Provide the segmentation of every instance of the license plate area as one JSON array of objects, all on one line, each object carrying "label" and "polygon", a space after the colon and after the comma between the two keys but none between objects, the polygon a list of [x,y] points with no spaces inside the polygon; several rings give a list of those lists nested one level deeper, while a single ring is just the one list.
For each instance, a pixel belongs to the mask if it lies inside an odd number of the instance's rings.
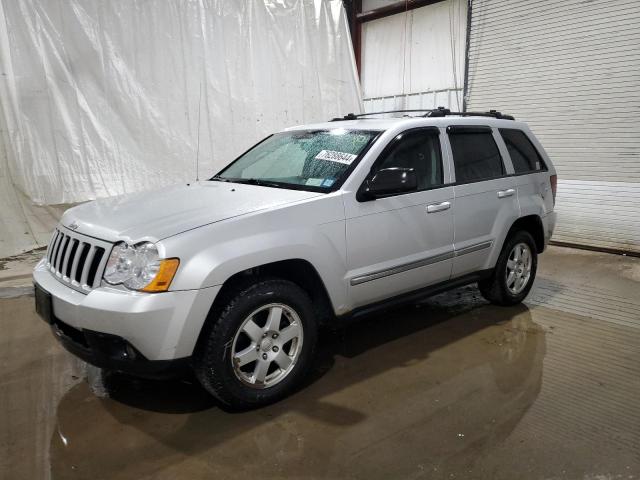
[{"label": "license plate area", "polygon": [[35,306],[36,312],[46,323],[51,324],[53,323],[53,313],[52,298],[51,294],[40,287],[36,284],[34,284],[35,302]]}]

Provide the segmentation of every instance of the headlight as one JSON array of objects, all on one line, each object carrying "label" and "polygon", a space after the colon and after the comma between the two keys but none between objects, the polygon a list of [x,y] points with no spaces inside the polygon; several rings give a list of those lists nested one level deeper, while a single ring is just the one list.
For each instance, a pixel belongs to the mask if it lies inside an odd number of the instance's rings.
[{"label": "headlight", "polygon": [[166,259],[160,259],[157,248],[153,243],[146,242],[134,246],[124,243],[120,243],[114,246],[107,263],[104,275],[105,281],[112,285],[121,284],[130,289],[148,292],[160,292],[167,291],[179,265],[178,258]]}]

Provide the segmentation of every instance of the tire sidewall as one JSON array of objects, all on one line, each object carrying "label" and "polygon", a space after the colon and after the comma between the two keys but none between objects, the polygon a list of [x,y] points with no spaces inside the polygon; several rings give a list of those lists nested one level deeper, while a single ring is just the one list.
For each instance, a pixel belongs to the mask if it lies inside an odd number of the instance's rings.
[{"label": "tire sidewall", "polygon": [[[215,327],[211,329],[197,361],[196,370],[199,378],[204,387],[229,406],[241,408],[265,405],[276,401],[292,392],[300,382],[310,365],[314,353],[317,335],[317,324],[311,302],[306,292],[292,282],[277,280],[258,282],[233,298],[217,320]],[[250,387],[237,378],[232,365],[232,347],[235,336],[245,320],[252,312],[269,303],[282,303],[295,310],[299,317],[303,332],[302,350],[296,364],[288,375],[274,386],[263,389]]]},{"label": "tire sidewall", "polygon": [[[521,302],[528,294],[532,287],[535,280],[537,269],[537,251],[534,239],[528,232],[520,231],[508,239],[502,251],[498,262],[496,266],[496,270],[495,274],[499,284],[502,296],[508,303],[513,304]],[[529,248],[531,253],[532,261],[530,277],[526,286],[519,294],[513,294],[508,288],[506,282],[506,274],[507,262],[511,252],[515,246],[520,243],[525,243]]]}]

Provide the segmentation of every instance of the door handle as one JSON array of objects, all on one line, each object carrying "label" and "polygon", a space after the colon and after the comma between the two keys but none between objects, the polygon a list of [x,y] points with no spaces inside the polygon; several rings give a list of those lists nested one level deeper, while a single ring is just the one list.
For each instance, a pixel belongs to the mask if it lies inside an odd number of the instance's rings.
[{"label": "door handle", "polygon": [[515,194],[515,189],[511,188],[505,190],[499,191],[497,193],[498,198],[503,198],[511,196]]},{"label": "door handle", "polygon": [[433,213],[449,209],[451,205],[451,203],[447,201],[439,203],[428,205],[427,208],[427,213]]}]

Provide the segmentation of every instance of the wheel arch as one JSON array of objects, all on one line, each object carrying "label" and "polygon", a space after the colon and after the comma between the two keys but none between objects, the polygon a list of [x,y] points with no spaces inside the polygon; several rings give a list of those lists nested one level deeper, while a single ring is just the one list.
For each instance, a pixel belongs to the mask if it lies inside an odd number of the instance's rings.
[{"label": "wheel arch", "polygon": [[535,243],[537,253],[542,253],[545,248],[544,227],[541,219],[539,215],[533,214],[518,218],[511,226],[507,234],[503,243],[515,233],[518,231],[526,231],[531,234]]},{"label": "wheel arch", "polygon": [[[224,307],[238,291],[248,287],[261,279],[270,278],[276,278],[291,281],[304,290],[310,297],[319,323],[326,324],[335,316],[332,302],[322,279],[315,267],[307,260],[299,258],[294,258],[262,264],[242,270],[235,273],[227,278],[215,298],[199,335],[201,337],[207,323],[216,319]],[[197,344],[201,341],[199,337]]]}]

